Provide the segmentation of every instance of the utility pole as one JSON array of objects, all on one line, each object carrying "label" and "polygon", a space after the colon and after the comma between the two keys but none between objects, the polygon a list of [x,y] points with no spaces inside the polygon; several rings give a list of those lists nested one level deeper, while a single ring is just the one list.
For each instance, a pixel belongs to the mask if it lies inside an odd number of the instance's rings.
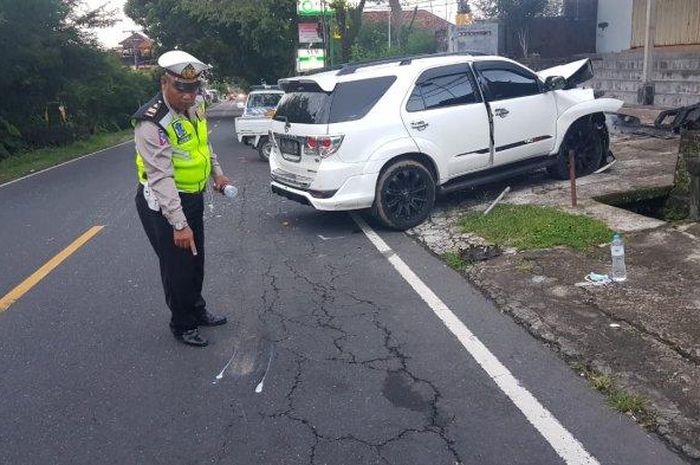
[{"label": "utility pole", "polygon": [[388,11],[387,18],[388,16],[388,49],[391,49],[391,11]]},{"label": "utility pole", "polygon": [[656,5],[656,0],[647,0],[646,9],[646,21],[643,65],[642,78],[642,85],[638,92],[638,103],[645,105],[652,105],[654,101],[655,86],[651,78],[653,70],[653,50],[655,42]]}]

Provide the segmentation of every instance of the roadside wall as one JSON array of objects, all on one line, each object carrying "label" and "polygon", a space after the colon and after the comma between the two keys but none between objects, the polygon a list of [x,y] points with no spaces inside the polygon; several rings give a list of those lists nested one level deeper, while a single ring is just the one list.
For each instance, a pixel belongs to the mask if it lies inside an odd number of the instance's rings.
[{"label": "roadside wall", "polygon": [[478,21],[467,26],[459,26],[451,28],[449,42],[449,51],[454,52],[473,51],[493,55],[498,55],[500,50],[499,43],[499,29],[499,23],[495,21]]},{"label": "roadside wall", "polygon": [[[532,21],[529,32],[529,54],[543,58],[566,57],[579,54],[594,53],[596,44],[596,29],[595,16],[588,18],[574,18],[561,16],[563,17],[546,17],[536,18]],[[517,36],[517,31],[505,29],[504,42],[501,53],[519,59],[522,55]]]},{"label": "roadside wall", "polygon": [[596,34],[596,51],[599,53],[617,52],[629,49],[632,38],[632,23],[634,0],[599,0],[598,7]]},{"label": "roadside wall", "polygon": [[[700,0],[656,0],[656,18],[655,45],[660,46],[700,44]],[[646,30],[646,0],[634,0],[634,6],[632,18],[632,26],[631,43],[632,47],[640,47],[644,45]]]}]

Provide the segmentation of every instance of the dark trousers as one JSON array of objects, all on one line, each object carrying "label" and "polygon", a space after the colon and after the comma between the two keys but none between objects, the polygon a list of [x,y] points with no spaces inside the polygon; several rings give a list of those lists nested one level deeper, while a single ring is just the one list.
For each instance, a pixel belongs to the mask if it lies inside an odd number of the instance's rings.
[{"label": "dark trousers", "polygon": [[191,250],[175,247],[173,235],[174,230],[160,211],[151,210],[143,196],[143,186],[139,185],[135,201],[138,213],[147,236],[159,260],[161,276],[166,302],[172,313],[170,326],[175,333],[197,328],[196,316],[204,312],[206,304],[201,294],[204,275],[204,238],[203,215],[204,207],[202,194],[180,193],[181,204],[189,226],[193,230],[198,256],[193,256]]}]

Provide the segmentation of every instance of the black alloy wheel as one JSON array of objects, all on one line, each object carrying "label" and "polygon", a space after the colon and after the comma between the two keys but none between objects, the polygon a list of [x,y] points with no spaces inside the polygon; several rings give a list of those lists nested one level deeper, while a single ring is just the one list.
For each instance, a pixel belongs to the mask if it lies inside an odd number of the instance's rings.
[{"label": "black alloy wheel", "polygon": [[557,163],[549,169],[549,174],[558,179],[569,179],[569,151],[573,149],[575,153],[575,169],[577,178],[591,174],[600,167],[607,154],[608,140],[609,136],[604,121],[598,122],[591,117],[587,117],[578,120],[571,125],[561,145]]},{"label": "black alloy wheel", "polygon": [[421,163],[415,160],[405,159],[393,163],[383,172],[378,181],[375,202],[373,209],[374,214],[382,224],[392,229],[405,230],[422,223],[428,216],[432,210],[435,200],[435,181],[429,170]]}]

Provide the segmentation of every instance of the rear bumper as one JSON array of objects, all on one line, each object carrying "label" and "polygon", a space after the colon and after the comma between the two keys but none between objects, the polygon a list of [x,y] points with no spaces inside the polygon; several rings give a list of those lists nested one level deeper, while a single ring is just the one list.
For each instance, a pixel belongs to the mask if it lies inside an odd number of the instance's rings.
[{"label": "rear bumper", "polygon": [[255,148],[258,144],[260,140],[261,136],[250,133],[241,132],[237,132],[236,134],[238,141],[245,144],[245,145],[249,145]]},{"label": "rear bumper", "polygon": [[[329,211],[343,211],[369,208],[372,204],[374,200],[374,193],[376,181],[376,174],[353,176],[347,179],[340,189],[334,192],[330,191],[321,191],[317,192],[298,188],[287,185],[275,180],[271,181],[272,192],[305,205],[309,205],[318,210]],[[322,198],[319,196],[326,196],[331,195],[327,198]]]}]

